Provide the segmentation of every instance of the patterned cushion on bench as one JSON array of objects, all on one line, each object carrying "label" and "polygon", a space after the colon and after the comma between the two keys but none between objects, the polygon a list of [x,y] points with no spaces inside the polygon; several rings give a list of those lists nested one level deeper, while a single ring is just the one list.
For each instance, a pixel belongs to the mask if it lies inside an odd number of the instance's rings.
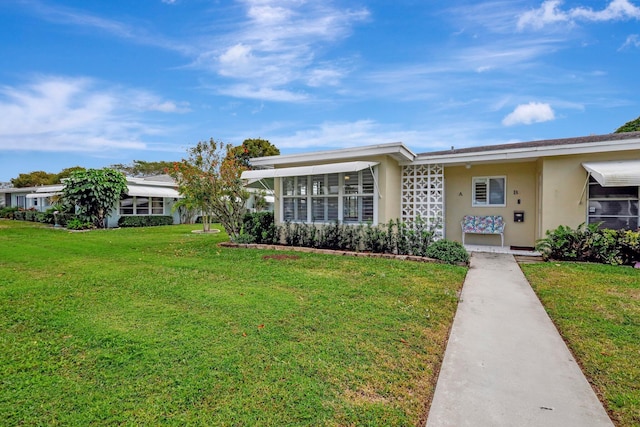
[{"label": "patterned cushion on bench", "polygon": [[502,233],[504,230],[504,221],[502,216],[494,216],[493,228],[493,232],[496,233]]},{"label": "patterned cushion on bench", "polygon": [[475,233],[488,234],[494,233],[494,220],[493,216],[476,216],[476,226]]},{"label": "patterned cushion on bench", "polygon": [[465,215],[462,221],[462,229],[463,233],[490,234],[499,234],[504,232],[504,221],[502,216],[496,215],[479,216],[471,215]]},{"label": "patterned cushion on bench", "polygon": [[462,227],[464,233],[465,232],[473,233],[475,230],[476,217],[471,215],[465,215],[463,219],[463,223]]}]

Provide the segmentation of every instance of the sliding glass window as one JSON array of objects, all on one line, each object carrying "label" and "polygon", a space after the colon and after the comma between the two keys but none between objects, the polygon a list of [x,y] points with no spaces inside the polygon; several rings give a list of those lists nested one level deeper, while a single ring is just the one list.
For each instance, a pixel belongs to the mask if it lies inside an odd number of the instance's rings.
[{"label": "sliding glass window", "polygon": [[327,223],[337,221],[347,223],[375,222],[376,197],[374,197],[376,192],[375,180],[371,169],[367,168],[357,172],[339,173],[304,176],[282,178],[282,220],[317,223]]}]

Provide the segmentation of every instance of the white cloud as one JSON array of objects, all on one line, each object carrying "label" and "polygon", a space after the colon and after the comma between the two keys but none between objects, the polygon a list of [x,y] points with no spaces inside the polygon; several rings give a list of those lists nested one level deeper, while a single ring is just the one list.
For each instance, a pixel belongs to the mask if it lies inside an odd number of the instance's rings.
[{"label": "white cloud", "polygon": [[312,87],[331,86],[337,86],[339,83],[344,73],[343,71],[338,69],[332,68],[317,68],[319,69],[310,70],[308,74],[307,80],[307,84]]},{"label": "white cloud", "polygon": [[546,0],[539,8],[523,13],[518,20],[518,29],[523,29],[529,26],[538,29],[550,24],[565,22],[569,20],[568,14],[558,9],[562,1],[558,0]]},{"label": "white cloud", "polygon": [[[194,64],[211,70],[222,76],[237,82],[236,87],[253,87],[259,90],[251,90],[251,98],[264,93],[271,101],[273,93],[291,93],[290,86],[306,86],[315,87],[338,84],[346,71],[331,63],[321,62],[318,51],[348,36],[354,24],[366,20],[370,13],[365,9],[352,10],[333,7],[329,2],[310,2],[295,0],[239,0],[245,7],[244,19],[238,25],[238,30],[226,33],[224,37],[213,43],[220,48],[202,50]],[[243,91],[222,89],[223,92],[243,96]],[[292,100],[299,101],[301,97],[295,96]],[[289,97],[279,97],[283,101],[287,101]]]},{"label": "white cloud", "polygon": [[628,0],[612,0],[606,8],[600,11],[594,11],[592,8],[580,7],[570,10],[572,17],[592,21],[613,21],[629,19],[640,19],[640,7],[636,6]]},{"label": "white cloud", "polygon": [[160,0],[163,2],[161,3],[171,4],[175,4],[176,2],[176,0]]},{"label": "white cloud", "polygon": [[513,112],[508,115],[503,119],[502,124],[505,126],[511,126],[521,124],[526,124],[539,123],[554,120],[555,116],[554,112],[550,105],[546,103],[542,103],[530,102],[531,103],[518,105]]},{"label": "white cloud", "polygon": [[[440,148],[450,142],[448,141],[442,143],[434,133],[433,129],[423,131],[419,130],[407,131],[404,126],[391,123],[379,123],[370,119],[364,119],[348,122],[325,122],[314,127],[296,131],[289,135],[275,136],[270,140],[281,149],[296,149],[315,148],[319,149],[356,147],[360,146],[396,142],[402,142],[413,148],[422,148],[429,147],[429,149]],[[451,138],[452,130],[448,129],[446,138]]]},{"label": "white cloud", "polygon": [[[88,13],[78,9],[61,6],[54,6],[46,4],[38,0],[25,0],[19,3],[25,7],[29,8],[33,13],[50,22],[65,25],[73,25],[79,27],[84,27],[110,34],[123,39],[127,39],[139,44],[155,46],[179,52],[183,54],[192,54],[195,50],[187,43],[182,43],[171,40],[164,37],[159,34],[151,34],[143,27],[138,23],[132,24],[102,17]],[[173,4],[176,0],[163,0],[163,2]]]},{"label": "white cloud", "polygon": [[113,149],[141,149],[145,147],[142,137],[159,134],[167,130],[144,121],[143,114],[147,112],[179,112],[188,110],[187,106],[164,100],[149,92],[118,87],[103,87],[97,82],[87,78],[71,78],[48,76],[38,78],[23,86],[0,86],[0,150],[78,151],[95,152]]},{"label": "white cloud", "polygon": [[632,48],[640,48],[640,36],[637,34],[633,34],[628,36],[625,42],[621,47],[619,50],[620,50],[631,47]]},{"label": "white cloud", "polygon": [[640,19],[640,8],[628,0],[612,0],[604,9],[595,11],[591,8],[581,6],[566,10],[561,10],[562,0],[545,0],[539,8],[528,11],[520,15],[518,21],[518,29],[522,30],[528,27],[535,29],[540,29],[548,25],[560,23],[573,23],[577,21],[593,21],[597,22],[608,21],[616,21],[632,19]]},{"label": "white cloud", "polygon": [[308,95],[301,93],[297,93],[286,90],[263,87],[246,84],[237,84],[218,89],[218,93],[237,98],[243,98],[267,101],[284,102],[289,102],[293,103],[302,102],[308,100]]}]

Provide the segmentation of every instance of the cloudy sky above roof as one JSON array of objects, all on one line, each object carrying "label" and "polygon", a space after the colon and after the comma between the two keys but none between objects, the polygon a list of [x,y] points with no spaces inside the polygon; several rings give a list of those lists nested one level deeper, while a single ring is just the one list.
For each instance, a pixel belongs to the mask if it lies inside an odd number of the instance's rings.
[{"label": "cloudy sky above roof", "polygon": [[248,138],[267,138],[285,154],[401,141],[417,152],[512,142],[608,133],[640,114],[637,71],[640,67],[640,2],[636,0],[588,1],[531,0],[422,2],[410,0],[381,1],[229,0],[166,0],[89,2],[74,0],[6,0],[0,3],[0,56],[0,182],[33,170],[56,172],[69,166],[101,167],[138,160],[180,160],[186,148],[210,137],[236,145]]}]

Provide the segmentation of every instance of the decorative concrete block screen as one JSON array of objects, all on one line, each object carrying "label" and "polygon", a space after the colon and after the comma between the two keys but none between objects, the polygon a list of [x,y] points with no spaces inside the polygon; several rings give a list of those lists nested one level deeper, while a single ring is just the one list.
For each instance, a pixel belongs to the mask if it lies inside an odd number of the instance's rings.
[{"label": "decorative concrete block screen", "polygon": [[444,238],[444,170],[443,165],[437,164],[432,165],[419,165],[403,166],[402,181],[402,204],[401,208],[403,221],[413,221],[419,217],[431,224],[437,224],[436,238]]}]

